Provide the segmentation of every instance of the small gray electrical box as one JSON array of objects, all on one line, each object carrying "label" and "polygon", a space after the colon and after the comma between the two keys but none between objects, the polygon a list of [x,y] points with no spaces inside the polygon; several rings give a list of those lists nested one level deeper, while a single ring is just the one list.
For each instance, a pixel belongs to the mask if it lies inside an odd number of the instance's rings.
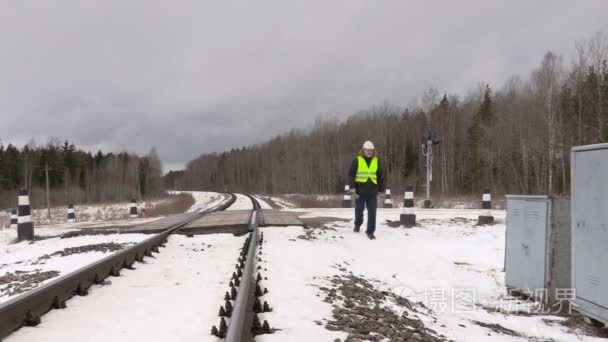
[{"label": "small gray electrical box", "polygon": [[570,199],[545,196],[507,195],[507,219],[505,261],[505,280],[507,288],[514,289],[552,304],[559,300],[560,289],[571,289],[571,248]]},{"label": "small gray electrical box", "polygon": [[572,228],[572,239],[573,245],[572,262],[573,266],[572,277],[576,295],[575,304],[575,309],[580,312],[608,325],[608,144],[597,144],[572,148],[571,156]]}]

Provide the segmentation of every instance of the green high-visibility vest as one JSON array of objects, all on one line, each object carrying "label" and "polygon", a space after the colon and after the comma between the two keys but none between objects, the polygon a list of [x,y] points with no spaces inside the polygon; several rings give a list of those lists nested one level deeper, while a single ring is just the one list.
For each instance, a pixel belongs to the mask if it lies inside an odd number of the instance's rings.
[{"label": "green high-visibility vest", "polygon": [[374,184],[378,184],[377,183],[378,158],[374,156],[371,161],[370,165],[368,166],[366,161],[362,156],[358,156],[358,167],[355,179],[355,182],[364,183],[370,179]]}]

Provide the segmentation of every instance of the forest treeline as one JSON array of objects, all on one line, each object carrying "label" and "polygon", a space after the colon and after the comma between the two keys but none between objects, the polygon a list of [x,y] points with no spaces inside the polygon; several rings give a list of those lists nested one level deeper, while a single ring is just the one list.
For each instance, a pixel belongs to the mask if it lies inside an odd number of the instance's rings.
[{"label": "forest treeline", "polygon": [[591,37],[574,43],[573,57],[566,60],[550,51],[541,57],[539,65],[526,77],[513,76],[499,88],[482,83],[462,97],[455,94],[443,94],[434,89],[428,89],[418,104],[404,108],[387,104],[356,113],[342,121],[325,116],[318,119],[310,130],[294,130],[263,143],[221,153],[205,154],[189,162],[183,174],[173,175],[171,186],[192,189],[226,190],[259,193],[334,193],[343,191],[348,165],[366,139],[373,140],[384,165],[389,187],[400,192],[408,185],[424,185],[425,173],[421,145],[426,138],[429,125],[438,144],[434,146],[433,171],[433,192],[437,194],[472,193],[489,186],[494,192],[549,194],[567,193],[569,189],[570,150],[572,146],[608,142],[608,35],[599,31]]},{"label": "forest treeline", "polygon": [[154,148],[146,156],[139,156],[127,152],[115,153],[104,153],[100,151],[94,154],[77,148],[74,144],[67,141],[63,142],[52,138],[47,144],[41,145],[31,142],[20,148],[11,144],[5,145],[0,141],[0,208],[10,208],[16,206],[18,189],[25,188],[30,191],[30,200],[35,207],[46,207],[47,167],[50,202],[51,206],[64,205],[68,203],[86,203],[126,201],[132,198],[155,197],[164,193],[164,185],[162,181],[162,164]]}]

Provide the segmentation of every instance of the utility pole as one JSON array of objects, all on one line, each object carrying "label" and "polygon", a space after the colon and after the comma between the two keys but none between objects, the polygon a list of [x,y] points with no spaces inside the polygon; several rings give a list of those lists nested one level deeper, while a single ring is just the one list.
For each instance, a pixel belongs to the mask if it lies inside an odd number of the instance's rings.
[{"label": "utility pole", "polygon": [[45,170],[46,188],[46,192],[47,212],[47,217],[50,221],[51,220],[50,201],[50,190],[49,177],[49,173],[48,162],[46,162],[45,165]]},{"label": "utility pole", "polygon": [[[431,197],[432,168],[432,149],[433,145],[439,144],[440,140],[434,140],[432,132],[429,127],[426,140],[422,145],[422,153],[426,158],[426,197],[424,203],[424,208],[432,208]],[[429,126],[430,128],[430,121]]]}]

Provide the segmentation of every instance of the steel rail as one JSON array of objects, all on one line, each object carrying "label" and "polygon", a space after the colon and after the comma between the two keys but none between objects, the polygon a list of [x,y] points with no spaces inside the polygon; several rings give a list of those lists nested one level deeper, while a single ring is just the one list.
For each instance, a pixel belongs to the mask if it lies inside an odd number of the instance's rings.
[{"label": "steel rail", "polygon": [[253,341],[253,335],[251,330],[253,319],[253,306],[255,298],[254,293],[256,282],[254,278],[254,272],[257,258],[256,253],[258,246],[259,237],[258,226],[261,209],[259,203],[252,196],[248,196],[252,201],[254,209],[249,222],[250,240],[247,256],[242,278],[239,286],[235,303],[226,334],[226,342],[232,342]]},{"label": "steel rail", "polygon": [[224,210],[233,204],[237,197],[233,194],[229,194],[229,199],[215,208],[200,212],[200,215],[196,215],[181,222],[168,226],[166,230],[151,237],[139,243],[51,281],[45,284],[0,304],[0,340],[6,337],[23,326],[34,326],[40,323],[40,317],[51,310],[66,307],[66,301],[75,295],[86,295],[90,286],[94,284],[101,284],[109,276],[118,276],[122,268],[131,268],[135,261],[141,262],[145,256],[151,256],[153,252],[159,252],[158,247],[163,246],[170,234],[175,232],[189,223],[211,212]]}]

